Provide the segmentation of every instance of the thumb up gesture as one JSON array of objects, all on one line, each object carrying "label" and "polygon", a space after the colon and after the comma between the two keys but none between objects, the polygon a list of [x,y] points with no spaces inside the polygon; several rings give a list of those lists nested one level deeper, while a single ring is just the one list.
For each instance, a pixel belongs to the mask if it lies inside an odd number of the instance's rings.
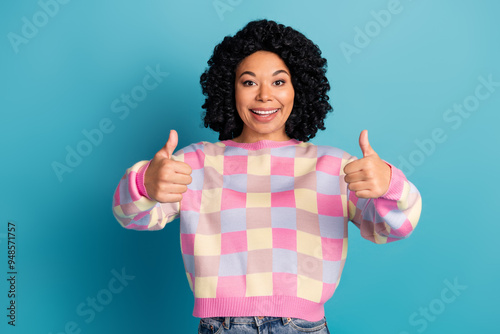
[{"label": "thumb up gesture", "polygon": [[148,195],[154,200],[164,203],[172,203],[181,201],[183,193],[187,191],[187,185],[191,183],[192,179],[190,175],[192,171],[191,167],[186,163],[172,160],[172,155],[178,143],[178,135],[175,130],[171,130],[168,140],[164,147],[159,150],[155,155],[145,173],[144,182]]},{"label": "thumb up gesture", "polygon": [[362,198],[377,198],[385,194],[388,190],[391,179],[391,169],[378,155],[371,146],[368,140],[368,130],[363,130],[360,135],[359,139],[359,143],[363,156],[362,158],[348,163],[344,168],[345,176],[345,180],[350,190],[355,192],[357,197]]}]

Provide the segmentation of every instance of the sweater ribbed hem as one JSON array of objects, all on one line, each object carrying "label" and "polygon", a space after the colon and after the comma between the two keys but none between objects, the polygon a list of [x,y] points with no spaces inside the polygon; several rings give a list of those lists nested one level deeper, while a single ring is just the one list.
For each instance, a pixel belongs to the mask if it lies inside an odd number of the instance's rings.
[{"label": "sweater ribbed hem", "polygon": [[139,194],[151,200],[152,200],[148,194],[146,188],[144,184],[144,181],[145,173],[150,164],[151,160],[149,162],[140,168],[137,174],[136,185],[138,189]]},{"label": "sweater ribbed hem", "polygon": [[195,298],[193,316],[201,318],[212,317],[220,317],[231,316],[235,317],[254,316],[283,317],[301,318],[310,321],[319,321],[325,316],[324,309],[324,304],[316,303],[302,298],[282,295],[276,295],[274,296],[248,297],[218,298]]},{"label": "sweater ribbed hem", "polygon": [[292,139],[285,141],[281,141],[263,140],[252,143],[239,143],[232,140],[226,140],[221,142],[226,146],[237,147],[242,148],[250,150],[256,150],[268,148],[277,148],[294,145],[301,143],[300,141]]},{"label": "sweater ribbed hem", "polygon": [[380,197],[389,200],[395,200],[397,201],[401,199],[404,186],[404,182],[406,181],[406,177],[404,175],[401,170],[386,162],[391,168],[391,179],[389,187],[386,193]]}]

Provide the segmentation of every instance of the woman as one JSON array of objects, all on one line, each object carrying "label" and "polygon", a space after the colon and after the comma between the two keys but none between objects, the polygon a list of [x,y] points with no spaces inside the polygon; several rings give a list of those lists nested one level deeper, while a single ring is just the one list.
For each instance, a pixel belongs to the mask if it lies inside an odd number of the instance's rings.
[{"label": "woman", "polygon": [[149,161],[142,161],[129,168],[119,184],[114,196],[113,213],[123,227],[140,230],[158,230],[180,215],[181,247],[187,278],[195,298],[193,315],[200,318],[198,333],[257,333],[267,328],[270,333],[329,333],[324,312],[324,303],[331,298],[339,282],[347,252],[347,224],[350,219],[359,228],[362,236],[376,243],[386,243],[408,237],[416,226],[421,211],[421,199],[418,191],[396,167],[382,160],[370,146],[366,130],[361,133],[359,143],[364,156],[359,160],[338,148],[307,143],[319,129],[324,129],[324,119],[331,108],[327,94],[330,88],[326,75],[326,62],[317,46],[296,30],[268,20],[252,21],[232,37],[227,37],[215,48],[207,69],[200,78],[205,99],[204,125],[218,132],[220,143],[202,142],[190,145],[174,153],[178,140],[177,132],[172,130],[165,146]]}]

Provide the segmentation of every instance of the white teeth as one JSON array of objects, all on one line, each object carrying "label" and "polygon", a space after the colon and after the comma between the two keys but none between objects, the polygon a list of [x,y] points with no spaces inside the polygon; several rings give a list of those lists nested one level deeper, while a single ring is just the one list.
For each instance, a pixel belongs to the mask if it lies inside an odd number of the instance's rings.
[{"label": "white teeth", "polygon": [[272,114],[278,111],[279,109],[279,108],[277,109],[267,111],[255,110],[250,109],[252,110],[251,111],[257,114],[262,115],[267,115]]}]

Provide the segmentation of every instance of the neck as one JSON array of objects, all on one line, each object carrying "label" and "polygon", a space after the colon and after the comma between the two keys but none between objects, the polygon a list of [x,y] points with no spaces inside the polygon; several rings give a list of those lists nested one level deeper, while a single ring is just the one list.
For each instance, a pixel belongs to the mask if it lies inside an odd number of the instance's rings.
[{"label": "neck", "polygon": [[291,139],[286,133],[274,134],[276,133],[268,134],[249,134],[244,132],[246,131],[243,131],[239,136],[232,139],[234,142],[241,143],[253,143],[264,140],[277,141],[277,142],[282,141],[287,141]]},{"label": "neck", "polygon": [[266,149],[279,148],[292,145],[296,145],[302,142],[293,139],[289,139],[291,140],[285,141],[261,140],[261,141],[249,143],[243,143],[237,142],[233,140],[226,140],[221,142],[226,146],[231,147],[236,147],[249,150],[257,150]]}]

